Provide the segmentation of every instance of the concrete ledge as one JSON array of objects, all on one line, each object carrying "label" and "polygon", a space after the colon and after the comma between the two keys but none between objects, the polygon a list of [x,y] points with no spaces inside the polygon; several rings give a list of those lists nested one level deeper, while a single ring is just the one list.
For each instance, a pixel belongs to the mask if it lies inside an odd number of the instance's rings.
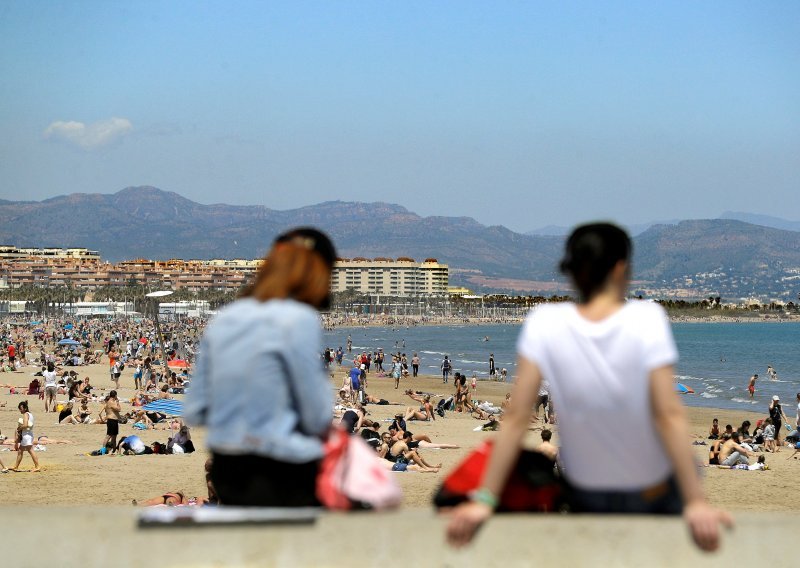
[{"label": "concrete ledge", "polygon": [[482,531],[474,545],[460,552],[449,549],[443,541],[445,519],[425,510],[407,510],[395,513],[324,514],[311,526],[264,526],[138,529],[136,508],[44,507],[19,507],[0,508],[0,532],[10,539],[3,554],[6,565],[23,566],[137,567],[224,566],[326,567],[473,566],[490,567],[541,566],[600,567],[625,566],[722,566],[789,565],[789,557],[777,551],[787,551],[794,539],[796,516],[787,514],[738,514],[736,530],[725,538],[721,552],[704,555],[693,546],[682,520],[650,517],[612,517],[540,515],[504,515],[495,517]]}]

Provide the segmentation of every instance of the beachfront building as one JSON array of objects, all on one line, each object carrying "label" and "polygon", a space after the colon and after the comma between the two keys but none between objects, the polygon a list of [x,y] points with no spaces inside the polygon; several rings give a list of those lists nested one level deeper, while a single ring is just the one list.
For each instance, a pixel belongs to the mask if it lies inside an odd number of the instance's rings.
[{"label": "beachfront building", "polygon": [[353,259],[341,259],[336,262],[332,276],[332,290],[335,294],[351,290],[361,294],[405,297],[414,296],[442,296],[447,294],[449,279],[449,269],[447,265],[439,263],[436,259],[430,258],[418,263],[412,258],[402,257],[397,259],[385,258],[370,259],[358,257]]},{"label": "beachfront building", "polygon": [[8,245],[0,245],[0,260],[11,259],[18,259],[31,257],[61,259],[94,260],[100,261],[100,252],[84,248],[24,248]]},{"label": "beachfront building", "polygon": [[220,291],[236,291],[250,279],[253,271],[249,267],[223,266],[200,260],[179,260],[157,261],[140,259],[115,263],[102,262],[93,258],[76,258],[29,256],[30,257],[0,259],[0,286],[7,288],[36,287],[72,287],[76,289],[91,291],[107,287],[125,287],[132,283],[151,289],[167,289],[197,291],[209,290]]}]

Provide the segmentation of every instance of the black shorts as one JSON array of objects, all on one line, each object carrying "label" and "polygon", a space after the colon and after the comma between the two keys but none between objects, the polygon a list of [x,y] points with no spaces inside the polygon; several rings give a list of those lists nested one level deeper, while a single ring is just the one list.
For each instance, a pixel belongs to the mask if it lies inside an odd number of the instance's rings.
[{"label": "black shorts", "polygon": [[114,436],[118,435],[119,431],[119,422],[115,419],[107,419],[107,436]]},{"label": "black shorts", "polygon": [[14,363],[15,361],[15,356],[9,356],[9,361],[10,363]]}]

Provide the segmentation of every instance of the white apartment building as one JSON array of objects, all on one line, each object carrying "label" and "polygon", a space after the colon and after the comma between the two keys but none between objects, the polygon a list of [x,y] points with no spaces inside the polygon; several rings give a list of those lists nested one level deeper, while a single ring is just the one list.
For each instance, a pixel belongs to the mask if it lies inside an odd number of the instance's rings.
[{"label": "white apartment building", "polygon": [[21,248],[10,245],[0,245],[0,259],[14,259],[35,257],[36,258],[72,259],[87,260],[100,260],[100,252],[84,248]]},{"label": "white apartment building", "polygon": [[364,258],[338,260],[334,267],[331,287],[333,292],[341,292],[352,290],[364,294],[396,296],[427,296],[446,295],[448,290],[449,276],[449,269],[447,265],[441,264],[435,259],[430,258],[420,263],[410,258],[391,259],[387,258],[377,258],[372,260]]}]

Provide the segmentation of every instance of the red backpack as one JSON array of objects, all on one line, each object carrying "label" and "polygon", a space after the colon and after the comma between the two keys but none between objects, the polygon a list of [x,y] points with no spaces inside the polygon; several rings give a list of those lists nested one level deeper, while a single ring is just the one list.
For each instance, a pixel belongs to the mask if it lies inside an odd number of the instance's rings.
[{"label": "red backpack", "polygon": [[[562,509],[564,493],[562,482],[556,471],[554,462],[539,452],[523,450],[499,498],[498,512],[554,512]],[[464,459],[446,478],[434,498],[434,504],[438,509],[453,507],[469,499],[469,494],[480,487],[493,447],[492,441],[485,441]]]}]

